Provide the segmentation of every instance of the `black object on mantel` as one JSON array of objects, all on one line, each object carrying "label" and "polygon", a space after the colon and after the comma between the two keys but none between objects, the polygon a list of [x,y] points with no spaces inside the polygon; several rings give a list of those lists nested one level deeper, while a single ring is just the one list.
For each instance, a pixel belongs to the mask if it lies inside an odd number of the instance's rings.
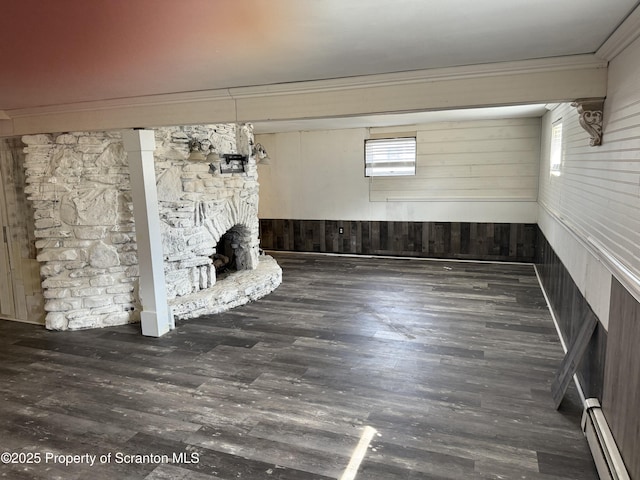
[{"label": "black object on mantel", "polygon": [[224,154],[221,156],[225,159],[226,163],[231,163],[229,162],[235,161],[244,163],[248,161],[248,157],[247,155],[239,154]]},{"label": "black object on mantel", "polygon": [[558,409],[563,399],[569,384],[575,373],[586,350],[598,322],[597,316],[591,315],[586,315],[577,336],[565,355],[558,371],[551,386],[551,391],[555,404],[556,409]]},{"label": "black object on mantel", "polygon": [[220,156],[225,160],[220,164],[220,173],[240,173],[245,172],[245,165],[248,161],[248,156],[240,154],[224,154]]}]

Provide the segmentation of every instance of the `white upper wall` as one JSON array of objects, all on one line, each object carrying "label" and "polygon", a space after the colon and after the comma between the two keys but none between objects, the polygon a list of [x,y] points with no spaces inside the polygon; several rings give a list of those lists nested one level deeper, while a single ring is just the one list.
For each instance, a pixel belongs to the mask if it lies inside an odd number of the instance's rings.
[{"label": "white upper wall", "polygon": [[[581,290],[604,324],[608,316],[608,287],[612,273],[638,298],[640,298],[640,141],[640,89],[637,82],[640,77],[640,38],[612,60],[609,67],[608,90],[604,110],[603,146],[589,147],[589,135],[579,125],[577,112],[568,104],[562,104],[543,118],[543,135],[539,198],[540,208],[540,226]],[[560,119],[563,124],[563,158],[560,176],[549,176],[549,136],[551,124]]]},{"label": "white upper wall", "polygon": [[[434,123],[416,128],[417,148],[416,175],[409,177],[379,177],[371,179],[370,199],[374,201],[395,201],[402,200],[425,201],[446,200],[463,201],[518,201],[535,202],[537,198],[537,180],[539,168],[540,118],[523,118],[510,120],[492,120]],[[371,129],[371,134],[385,135],[385,129]],[[393,130],[406,130],[405,126]]]},{"label": "white upper wall", "polygon": [[[409,127],[395,127],[403,131],[415,129],[419,143],[416,177],[371,180],[364,176],[364,142],[370,133],[366,128],[283,133],[256,135],[256,141],[265,146],[272,164],[259,167],[261,194],[259,214],[261,218],[368,220],[411,221],[454,221],[510,223],[535,223],[537,219],[537,180],[540,122],[538,118],[465,122],[451,122]],[[383,129],[374,129],[371,133],[380,133]]]}]

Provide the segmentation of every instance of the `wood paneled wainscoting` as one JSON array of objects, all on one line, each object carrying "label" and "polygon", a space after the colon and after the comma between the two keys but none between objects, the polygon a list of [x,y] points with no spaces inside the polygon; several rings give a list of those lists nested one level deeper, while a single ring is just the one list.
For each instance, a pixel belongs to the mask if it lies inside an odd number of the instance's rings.
[{"label": "wood paneled wainscoting", "polygon": [[461,259],[534,262],[537,228],[536,224],[527,224],[452,222],[353,221],[322,220],[260,219],[261,248],[269,250],[358,254]]},{"label": "wood paneled wainscoting", "polygon": [[[537,241],[536,266],[543,286],[563,337],[565,344],[569,347],[576,338],[581,326],[590,316],[596,316],[568,271],[554,251],[542,232],[538,230]],[[595,397],[602,401],[604,371],[607,342],[607,332],[599,321],[578,370],[579,381],[586,398]]]},{"label": "wood paneled wainscoting", "polygon": [[640,418],[638,404],[640,392],[640,304],[614,277],[612,281],[608,337],[603,399],[602,404],[604,413],[631,478],[636,479],[640,478]]}]

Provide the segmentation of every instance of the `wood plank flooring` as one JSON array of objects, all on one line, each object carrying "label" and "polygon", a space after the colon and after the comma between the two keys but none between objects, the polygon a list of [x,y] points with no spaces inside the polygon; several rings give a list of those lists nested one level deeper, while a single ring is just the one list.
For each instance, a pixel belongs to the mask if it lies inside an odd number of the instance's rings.
[{"label": "wood plank flooring", "polygon": [[[313,480],[340,479],[365,427],[378,430],[358,471],[357,480],[436,479],[594,479],[598,477],[579,425],[580,406],[573,386],[558,412],[548,390],[563,353],[531,265],[506,265],[276,253],[284,272],[284,283],[270,296],[230,312],[181,322],[176,330],[159,339],[141,337],[138,325],[56,334],[31,325],[0,321],[0,451],[41,455],[40,464],[0,464],[0,479],[196,479],[250,479]],[[45,461],[45,454],[96,455],[96,464],[78,463],[67,465]]]}]

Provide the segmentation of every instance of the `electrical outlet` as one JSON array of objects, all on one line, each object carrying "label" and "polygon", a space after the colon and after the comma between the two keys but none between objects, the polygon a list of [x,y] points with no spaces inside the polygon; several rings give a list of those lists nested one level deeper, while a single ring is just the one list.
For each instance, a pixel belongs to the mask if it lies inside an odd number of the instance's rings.
[{"label": "electrical outlet", "polygon": [[344,234],[344,229],[343,227],[339,227],[339,234]]}]

